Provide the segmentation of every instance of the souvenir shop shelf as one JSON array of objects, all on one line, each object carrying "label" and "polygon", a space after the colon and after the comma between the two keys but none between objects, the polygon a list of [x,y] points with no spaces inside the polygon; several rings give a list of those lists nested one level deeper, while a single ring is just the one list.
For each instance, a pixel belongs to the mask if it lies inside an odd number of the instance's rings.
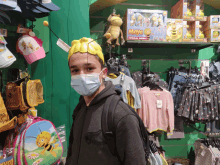
[{"label": "souvenir shop shelf", "polygon": [[218,0],[203,0],[204,3],[209,5],[216,9],[220,9],[220,1]]},{"label": "souvenir shop shelf", "polygon": [[123,47],[132,48],[172,48],[170,49],[175,48],[181,48],[196,49],[198,50],[212,46],[214,45],[211,43],[192,42],[177,42],[179,43],[167,42],[159,43],[143,41],[127,41],[126,40],[125,45],[121,46]]}]

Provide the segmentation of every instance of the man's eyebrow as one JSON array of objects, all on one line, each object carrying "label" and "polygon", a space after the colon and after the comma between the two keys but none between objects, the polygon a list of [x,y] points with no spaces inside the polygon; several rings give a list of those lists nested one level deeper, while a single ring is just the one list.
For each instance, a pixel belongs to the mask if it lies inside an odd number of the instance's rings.
[{"label": "man's eyebrow", "polygon": [[69,67],[71,68],[76,68],[77,66],[76,65],[72,65],[72,66]]},{"label": "man's eyebrow", "polygon": [[90,66],[88,65],[93,65],[93,63],[87,63],[83,65]]},{"label": "man's eyebrow", "polygon": [[[96,65],[93,63],[87,63],[85,64],[83,65],[85,66]],[[71,66],[69,67],[71,68],[77,68],[77,65],[73,65]]]}]

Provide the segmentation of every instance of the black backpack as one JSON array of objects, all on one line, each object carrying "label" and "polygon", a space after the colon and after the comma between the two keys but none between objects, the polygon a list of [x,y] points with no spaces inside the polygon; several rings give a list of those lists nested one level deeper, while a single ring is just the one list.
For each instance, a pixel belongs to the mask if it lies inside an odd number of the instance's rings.
[{"label": "black backpack", "polygon": [[[110,151],[112,154],[113,155],[119,158],[119,156],[116,149],[115,142],[114,133],[115,133],[113,121],[114,117],[114,113],[117,105],[121,100],[123,102],[122,98],[118,95],[116,94],[109,97],[108,97],[104,105],[104,108],[102,113],[101,124],[103,135],[105,138]],[[134,110],[134,109],[127,104],[126,105],[125,103],[121,105],[125,107],[123,108],[128,108],[133,112],[134,116],[136,116],[138,120],[143,142],[143,147],[145,151],[146,164],[147,162],[148,164],[148,160],[150,153],[150,145],[148,135],[148,133],[141,118],[139,116]],[[74,120],[77,114],[77,113],[80,109],[80,108],[82,101],[80,101],[73,113],[73,120]]]}]

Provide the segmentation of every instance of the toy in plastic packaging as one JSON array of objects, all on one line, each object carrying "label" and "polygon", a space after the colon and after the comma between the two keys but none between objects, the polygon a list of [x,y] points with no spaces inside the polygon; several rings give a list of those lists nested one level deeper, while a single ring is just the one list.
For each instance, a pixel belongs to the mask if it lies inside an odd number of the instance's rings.
[{"label": "toy in plastic packaging", "polygon": [[161,42],[166,41],[166,31],[167,15],[167,11],[163,10],[155,10],[135,9],[127,9],[127,11],[124,17],[124,27],[125,31],[124,32],[126,40],[137,40],[144,41],[157,42]]}]

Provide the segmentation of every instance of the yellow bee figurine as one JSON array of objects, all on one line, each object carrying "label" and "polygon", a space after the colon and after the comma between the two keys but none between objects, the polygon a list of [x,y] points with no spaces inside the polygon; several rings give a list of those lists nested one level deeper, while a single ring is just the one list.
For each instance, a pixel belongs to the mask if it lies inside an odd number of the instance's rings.
[{"label": "yellow bee figurine", "polygon": [[187,13],[186,11],[187,16],[192,16],[192,14],[191,10],[187,8]]},{"label": "yellow bee figurine", "polygon": [[174,22],[171,27],[172,27],[171,34],[171,38],[175,38],[177,36],[176,23]]},{"label": "yellow bee figurine", "polygon": [[36,145],[39,147],[43,147],[45,149],[41,152],[42,156],[44,154],[46,150],[50,152],[55,158],[56,156],[56,155],[55,151],[52,150],[56,149],[59,145],[60,144],[55,144],[54,146],[50,144],[53,144],[57,141],[55,140],[54,140],[51,142],[50,143],[51,139],[51,134],[49,132],[45,131],[41,132],[37,137],[36,141]]},{"label": "yellow bee figurine", "polygon": [[204,35],[202,31],[200,29],[199,34],[199,38],[203,39],[204,37]]},{"label": "yellow bee figurine", "polygon": [[131,18],[130,26],[134,26],[136,22],[136,18],[134,13]]},{"label": "yellow bee figurine", "polygon": [[186,35],[187,39],[191,39],[192,37],[191,33],[187,30],[187,31]]},{"label": "yellow bee figurine", "polygon": [[213,31],[213,38],[217,38],[219,36],[219,32],[217,31]]},{"label": "yellow bee figurine", "polygon": [[[111,14],[108,18],[109,23],[110,21],[110,25],[107,31],[104,35],[104,37],[108,38],[107,39],[107,43],[110,44],[112,44],[112,41],[115,40],[116,40],[116,45],[119,46],[120,46],[119,41],[119,37],[121,33],[121,41],[122,45],[124,43],[124,39],[122,29],[121,31],[120,27],[123,23],[122,18],[121,20],[120,15],[117,15],[113,13],[114,14]],[[111,35],[109,38],[108,33],[112,34]]]},{"label": "yellow bee figurine", "polygon": [[204,13],[202,9],[201,11],[200,9],[199,14],[201,17],[204,17]]},{"label": "yellow bee figurine", "polygon": [[140,24],[141,28],[143,24],[143,19],[144,19],[142,15],[138,15],[137,20],[139,26]]}]

